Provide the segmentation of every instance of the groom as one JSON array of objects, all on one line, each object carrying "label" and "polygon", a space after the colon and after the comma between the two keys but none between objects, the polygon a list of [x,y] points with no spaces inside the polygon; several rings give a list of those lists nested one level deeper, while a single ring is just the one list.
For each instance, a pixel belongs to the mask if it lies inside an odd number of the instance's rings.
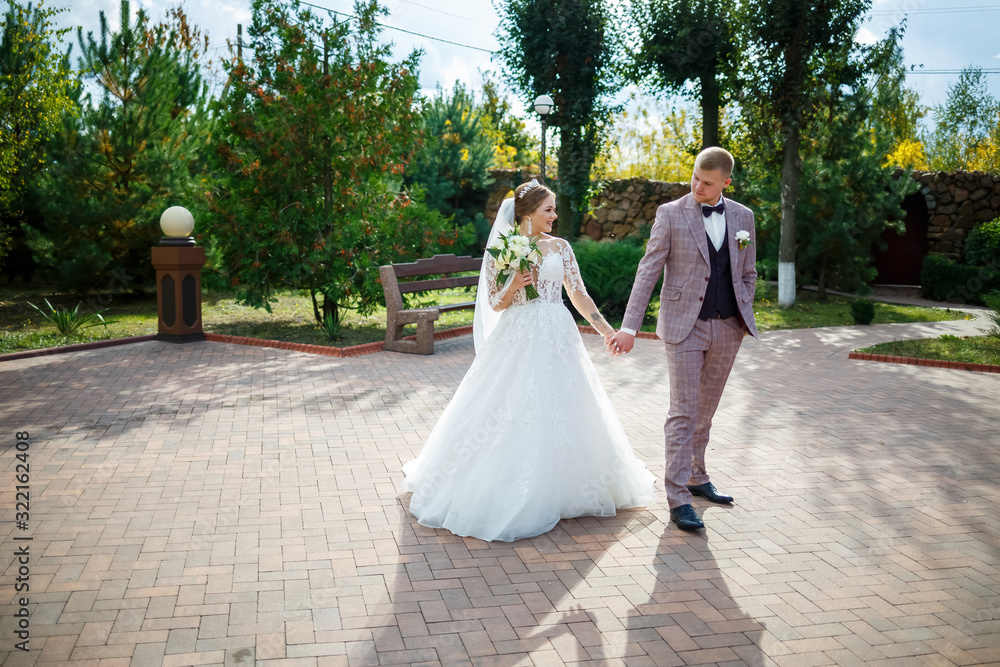
[{"label": "groom", "polygon": [[758,336],[752,307],[756,281],[753,213],[747,208],[721,196],[731,181],[734,157],[721,147],[709,147],[697,155],[691,181],[691,193],[658,208],[644,256],[639,265],[622,326],[607,346],[613,355],[630,352],[657,279],[663,276],[656,336],[665,342],[671,402],[665,426],[666,454],[665,486],[672,519],[683,530],[697,530],[705,526],[692,507],[693,494],[718,503],[732,503],[733,497],[721,493],[712,485],[704,462],[712,419],[745,334]]}]

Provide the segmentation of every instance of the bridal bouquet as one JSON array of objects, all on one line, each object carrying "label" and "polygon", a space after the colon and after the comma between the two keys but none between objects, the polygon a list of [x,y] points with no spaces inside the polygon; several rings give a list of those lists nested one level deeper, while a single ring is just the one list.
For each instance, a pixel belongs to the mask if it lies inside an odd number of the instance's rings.
[{"label": "bridal bouquet", "polygon": [[[541,260],[541,255],[535,242],[531,241],[528,237],[513,231],[506,236],[501,235],[495,245],[486,249],[494,257],[494,266],[498,269],[497,286],[501,287],[514,272],[522,272],[530,269]],[[536,299],[539,295],[534,285],[530,284],[524,287],[526,296],[528,300]]]}]

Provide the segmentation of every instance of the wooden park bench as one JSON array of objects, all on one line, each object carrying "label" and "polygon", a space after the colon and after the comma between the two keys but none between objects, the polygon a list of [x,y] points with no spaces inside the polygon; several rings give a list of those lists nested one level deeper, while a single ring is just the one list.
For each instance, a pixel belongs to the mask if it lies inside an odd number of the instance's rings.
[{"label": "wooden park bench", "polygon": [[[432,354],[434,350],[434,323],[443,312],[475,308],[475,300],[466,302],[421,308],[404,309],[403,294],[477,285],[483,258],[474,258],[469,256],[437,255],[410,263],[386,265],[380,266],[380,274],[385,296],[387,311],[386,335],[384,349],[392,351],[420,354]],[[408,324],[417,324],[416,339],[403,339],[403,327]],[[399,282],[399,278],[417,278],[444,274],[443,278]],[[476,271],[476,276],[447,277],[450,273]]]}]

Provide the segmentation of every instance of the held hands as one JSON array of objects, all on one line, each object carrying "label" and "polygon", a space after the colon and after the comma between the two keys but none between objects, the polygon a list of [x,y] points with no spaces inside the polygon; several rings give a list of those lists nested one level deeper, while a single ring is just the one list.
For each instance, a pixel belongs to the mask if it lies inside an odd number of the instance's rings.
[{"label": "held hands", "polygon": [[605,339],[607,350],[611,356],[616,357],[622,354],[626,354],[632,350],[635,338],[633,335],[620,331],[609,338]]}]

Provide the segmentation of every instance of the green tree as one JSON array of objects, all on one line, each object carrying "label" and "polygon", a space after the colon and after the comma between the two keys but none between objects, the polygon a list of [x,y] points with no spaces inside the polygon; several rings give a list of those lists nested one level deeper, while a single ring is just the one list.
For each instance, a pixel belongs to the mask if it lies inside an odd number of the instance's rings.
[{"label": "green tree", "polygon": [[[920,103],[919,93],[905,86],[906,70],[900,48],[889,50],[885,60],[884,73],[879,77],[874,104],[876,117],[885,132],[888,132],[892,147],[886,159],[887,165],[905,168],[924,169],[929,168],[923,136],[922,119],[927,116],[929,109]],[[901,36],[903,28],[899,28]]]},{"label": "green tree", "polygon": [[629,178],[642,178],[673,182],[685,182],[690,179],[699,142],[697,126],[687,108],[637,101],[634,108],[620,112],[614,116],[612,133],[594,166],[594,177],[602,179]]},{"label": "green tree", "polygon": [[[73,100],[74,90],[67,56],[59,48],[68,29],[54,29],[52,20],[61,10],[9,0],[0,35],[0,212],[5,220],[17,219],[21,216],[19,201],[27,184],[43,164],[43,150],[46,139],[58,131],[63,114],[74,110]],[[10,240],[10,229],[0,220],[0,259],[4,254]]]},{"label": "green tree", "polygon": [[822,108],[817,99],[837,81],[849,81],[862,74],[857,68],[859,60],[848,56],[864,49],[853,40],[862,18],[870,7],[871,0],[760,0],[746,4],[740,48],[746,70],[741,73],[741,109],[751,128],[755,145],[781,158],[776,167],[780,168],[781,227],[779,253],[779,304],[786,307],[795,304],[796,223],[802,165],[801,152],[803,130],[810,125]]},{"label": "green tree", "polygon": [[[850,58],[854,64],[827,65],[830,77],[826,86],[813,99],[817,111],[803,131],[801,174],[796,214],[801,222],[796,237],[796,278],[818,286],[820,299],[825,299],[828,287],[849,291],[864,291],[877,272],[871,265],[873,247],[882,245],[881,236],[887,226],[902,234],[902,198],[918,189],[909,172],[894,174],[896,168],[885,160],[894,146],[894,135],[885,108],[899,108],[907,93],[895,64],[902,61],[898,33],[894,30],[887,39],[862,54],[843,52],[840,57]],[[761,260],[772,267],[777,260],[783,236],[781,178],[771,167],[771,160],[747,159],[744,188],[755,200],[759,212]]]},{"label": "green tree", "polygon": [[537,94],[550,94],[555,102],[555,109],[549,117],[549,124],[559,128],[557,207],[559,211],[558,231],[563,236],[572,240],[579,236],[582,219],[587,210],[591,185],[590,171],[599,151],[610,115],[616,110],[608,100],[619,88],[620,82],[614,67],[615,47],[609,30],[611,6],[603,0],[508,0],[500,6],[501,23],[499,55],[510,83],[530,108]]},{"label": "green tree", "polygon": [[422,142],[407,166],[405,184],[418,186],[425,192],[425,201],[429,208],[439,211],[443,216],[452,218],[455,224],[461,226],[473,225],[481,242],[485,242],[489,232],[489,224],[482,212],[488,196],[487,187],[491,181],[489,170],[494,158],[493,145],[485,131],[482,116],[472,96],[461,83],[457,82],[449,95],[439,90],[435,96],[423,102],[420,117]]},{"label": "green tree", "polygon": [[480,107],[481,120],[484,134],[490,139],[493,149],[493,167],[497,169],[530,169],[539,162],[538,139],[528,132],[524,120],[515,114],[507,96],[501,94],[497,84],[488,73],[484,73],[483,98]]},{"label": "green tree", "polygon": [[935,170],[979,170],[995,172],[1000,171],[1000,101],[989,92],[986,76],[980,67],[970,67],[963,70],[957,83],[949,87],[946,103],[934,108],[935,128],[928,139],[931,168]]},{"label": "green tree", "polygon": [[926,170],[930,169],[930,165],[922,129],[920,125],[921,120],[928,115],[929,109],[920,103],[919,94],[911,89],[905,89],[897,108],[881,107],[884,113],[885,128],[890,132],[893,139],[892,149],[886,158],[887,164],[899,167]]},{"label": "green tree", "polygon": [[423,194],[397,196],[391,185],[399,182],[416,145],[420,119],[413,109],[419,54],[414,53],[400,63],[389,62],[390,47],[379,42],[378,18],[383,12],[374,0],[355,3],[356,21],[325,20],[293,0],[253,0],[251,28],[253,59],[228,62],[228,84],[215,110],[221,122],[215,145],[217,187],[210,194],[209,234],[213,240],[215,269],[238,290],[242,303],[268,309],[276,288],[308,289],[313,299],[315,317],[334,338],[345,307],[370,312],[383,297],[377,274],[379,265],[414,258],[466,241],[439,213],[429,213],[422,203]]},{"label": "green tree", "polygon": [[629,71],[635,83],[644,83],[655,89],[683,94],[698,101],[702,111],[702,147],[721,145],[720,112],[732,92],[734,78],[739,68],[737,43],[734,35],[739,26],[739,16],[732,3],[721,0],[638,0],[631,5],[632,21],[638,32],[639,47],[632,53]]},{"label": "green tree", "polygon": [[148,251],[160,238],[159,213],[172,204],[194,205],[197,195],[195,175],[202,171],[202,155],[210,127],[206,112],[207,88],[201,79],[198,59],[208,43],[177,9],[163,22],[152,27],[144,10],[133,15],[129,0],[120,3],[120,29],[113,31],[102,11],[100,39],[79,32],[81,73],[99,92],[97,101],[89,94],[82,98],[77,116],[65,116],[62,132],[48,145],[48,166],[34,187],[43,220],[41,228],[25,227],[28,242],[47,277],[73,289],[108,285],[116,275],[128,274],[140,285],[152,283],[153,274]]}]

